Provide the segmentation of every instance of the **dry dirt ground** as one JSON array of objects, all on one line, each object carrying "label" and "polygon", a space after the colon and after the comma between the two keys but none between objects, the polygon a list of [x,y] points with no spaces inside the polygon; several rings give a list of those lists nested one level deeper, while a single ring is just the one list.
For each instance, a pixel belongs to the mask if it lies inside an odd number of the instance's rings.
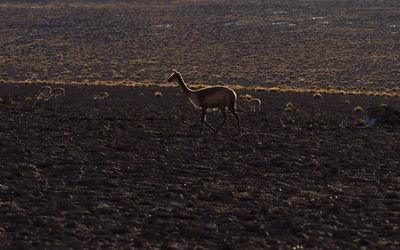
[{"label": "dry dirt ground", "polygon": [[[109,248],[168,249],[260,249],[265,248],[400,249],[400,134],[398,125],[383,124],[365,128],[359,119],[367,118],[366,109],[384,104],[399,110],[400,52],[398,43],[400,31],[399,1],[324,0],[218,1],[136,1],[132,3],[44,1],[31,3],[1,2],[0,8],[0,247],[19,249]],[[218,136],[207,130],[199,135],[200,114],[180,92],[179,88],[159,87],[173,67],[178,69],[189,83],[292,88],[320,91],[362,91],[369,95],[323,94],[322,99],[313,98],[313,93],[285,92],[258,92],[240,89],[237,95],[250,94],[262,100],[261,112],[251,113],[240,99],[238,106],[244,135],[238,137],[232,116]],[[42,85],[21,83],[54,82],[65,83],[66,95],[56,101],[36,102],[34,96]],[[98,82],[124,84],[133,82],[152,83],[150,87],[104,86],[90,84]],[[210,113],[207,120],[214,126],[221,121],[221,114]],[[103,91],[111,93],[107,100],[93,100],[92,96]],[[373,96],[378,93],[388,93],[395,97]]]},{"label": "dry dirt ground", "polygon": [[287,0],[217,1],[213,0],[191,1],[184,0],[164,1],[147,0],[125,3],[86,1],[82,3],[61,0],[42,4],[32,0],[31,3],[0,3],[0,82],[12,80],[22,81],[53,80],[66,82],[127,81],[158,83],[174,68],[182,72],[187,79],[202,84],[232,84],[295,88],[349,90],[400,93],[400,49],[399,45],[400,27],[400,2],[396,0],[375,1],[359,0]]},{"label": "dry dirt ground", "polygon": [[[313,98],[311,93],[237,91],[238,95],[250,93],[262,100],[261,112],[251,113],[241,100],[238,104],[239,114],[242,122],[243,136],[237,136],[233,117],[229,116],[227,125],[216,135],[206,130],[203,135],[199,134],[200,114],[180,92],[180,88],[65,85],[66,95],[57,101],[40,102],[30,101],[41,86],[2,83],[0,88],[0,245],[5,248],[26,249],[100,248],[177,249],[250,249],[273,248],[292,249],[309,248],[342,249],[398,249],[400,245],[400,134],[398,126],[383,124],[366,128],[354,125],[354,121],[365,117],[365,113],[353,110],[357,105],[364,109],[384,103],[398,109],[398,99],[377,96],[345,95],[323,95],[321,99]],[[222,120],[219,113],[208,113],[208,121],[214,125]],[[92,96],[106,90],[111,95],[105,100],[93,100]],[[288,102],[293,104],[295,112],[284,111]],[[162,97],[154,97],[155,92],[161,92]]]}]

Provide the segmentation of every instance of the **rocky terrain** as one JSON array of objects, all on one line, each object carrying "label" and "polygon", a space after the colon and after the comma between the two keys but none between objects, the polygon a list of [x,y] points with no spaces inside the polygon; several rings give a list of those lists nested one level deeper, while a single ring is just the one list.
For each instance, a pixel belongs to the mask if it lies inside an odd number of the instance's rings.
[{"label": "rocky terrain", "polygon": [[[0,245],[6,248],[20,249],[71,248],[205,249],[318,248],[341,249],[346,248],[399,249],[400,173],[400,133],[397,125],[378,123],[370,127],[360,122],[367,116],[366,109],[384,104],[399,110],[399,101],[395,97],[323,94],[319,99],[311,93],[253,91],[242,89],[237,90],[238,95],[250,94],[262,100],[261,112],[252,112],[240,98],[238,108],[243,130],[242,136],[237,136],[234,119],[230,115],[226,126],[217,135],[208,130],[199,133],[200,112],[194,109],[178,87],[160,87],[156,85],[146,87],[65,85],[66,95],[44,102],[35,100],[35,96],[41,85],[2,83],[0,90]],[[221,121],[221,114],[209,112],[207,121],[214,126]],[[92,96],[106,90],[110,96],[104,100],[93,100]]]}]

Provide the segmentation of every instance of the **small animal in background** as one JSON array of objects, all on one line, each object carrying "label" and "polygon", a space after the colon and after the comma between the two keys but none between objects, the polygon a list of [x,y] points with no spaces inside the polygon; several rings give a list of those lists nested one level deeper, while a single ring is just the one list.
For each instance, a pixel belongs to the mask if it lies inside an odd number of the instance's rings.
[{"label": "small animal in background", "polygon": [[60,87],[56,87],[58,88],[54,88],[52,92],[52,97],[53,95],[56,100],[58,98],[56,97],[63,95],[64,97],[65,93],[65,89]]},{"label": "small animal in background", "polygon": [[60,87],[57,87],[53,89],[52,94],[52,95],[54,98],[55,99],[54,110],[57,111],[57,98],[60,96],[65,96],[65,89]]},{"label": "small animal in background", "polygon": [[261,111],[261,100],[257,98],[252,97],[252,96],[247,94],[247,95],[242,96],[242,97],[250,107],[251,111],[256,112],[256,108],[258,107],[258,111]]},{"label": "small animal in background", "polygon": [[103,92],[97,95],[95,95],[94,94],[93,99],[105,99],[110,95],[106,92]]},{"label": "small animal in background", "polygon": [[49,86],[45,86],[41,88],[40,88],[36,97],[37,100],[42,100],[46,101],[50,99],[52,95],[52,88]]},{"label": "small animal in background", "polygon": [[36,100],[42,100],[47,101],[53,97],[54,97],[55,101],[54,106],[55,112],[57,109],[57,97],[61,96],[62,94],[64,97],[65,93],[65,89],[60,87],[57,87],[53,89],[49,86],[45,86],[41,88],[40,88],[36,97]]}]

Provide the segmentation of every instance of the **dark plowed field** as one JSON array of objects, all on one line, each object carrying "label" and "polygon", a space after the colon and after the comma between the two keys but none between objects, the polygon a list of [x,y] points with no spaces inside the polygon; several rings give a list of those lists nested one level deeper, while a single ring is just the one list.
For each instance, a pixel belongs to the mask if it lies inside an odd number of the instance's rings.
[{"label": "dark plowed field", "polygon": [[[400,134],[398,126],[383,124],[365,128],[354,123],[359,118],[364,118],[366,113],[352,110],[358,106],[364,109],[384,103],[398,109],[398,99],[355,95],[323,95],[320,100],[307,93],[237,91],[238,95],[250,93],[262,100],[261,112],[251,113],[240,99],[238,105],[243,131],[243,136],[236,136],[235,120],[230,116],[225,127],[216,135],[206,130],[203,136],[199,134],[200,114],[180,92],[179,88],[104,86],[64,86],[67,94],[56,101],[38,102],[25,99],[35,95],[41,85],[0,84],[0,127],[0,245],[7,248],[24,249],[98,248],[181,249],[248,249],[276,247],[284,249],[312,248],[395,249],[400,248],[400,167]],[[215,126],[222,120],[219,113],[208,113],[209,123]],[[92,96],[106,90],[111,95],[105,100],[93,100]],[[294,112],[284,111],[289,101],[294,105]],[[156,91],[162,92],[160,97],[153,96]]]}]

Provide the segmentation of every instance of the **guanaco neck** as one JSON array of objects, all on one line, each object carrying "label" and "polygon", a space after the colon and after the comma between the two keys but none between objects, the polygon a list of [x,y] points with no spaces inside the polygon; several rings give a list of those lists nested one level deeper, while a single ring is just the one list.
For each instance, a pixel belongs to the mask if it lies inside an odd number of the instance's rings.
[{"label": "guanaco neck", "polygon": [[187,95],[188,95],[194,92],[193,90],[189,89],[185,83],[184,82],[182,76],[179,76],[177,80],[178,82],[178,83],[182,89],[186,96]]}]

